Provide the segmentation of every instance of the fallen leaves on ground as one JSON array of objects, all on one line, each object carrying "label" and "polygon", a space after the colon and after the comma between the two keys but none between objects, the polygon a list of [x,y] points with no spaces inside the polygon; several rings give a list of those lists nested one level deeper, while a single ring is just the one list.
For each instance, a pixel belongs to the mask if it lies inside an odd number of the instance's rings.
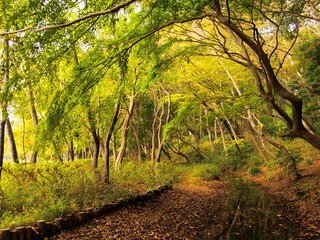
[{"label": "fallen leaves on ground", "polygon": [[219,225],[221,218],[221,214],[225,211],[228,191],[228,187],[220,181],[204,181],[192,179],[186,179],[173,190],[169,190],[158,197],[152,200],[128,206],[116,212],[98,219],[94,219],[87,224],[69,231],[65,231],[53,239],[89,239],[119,239],[123,240],[128,239],[193,239],[206,239],[210,233],[208,229],[215,225]]}]

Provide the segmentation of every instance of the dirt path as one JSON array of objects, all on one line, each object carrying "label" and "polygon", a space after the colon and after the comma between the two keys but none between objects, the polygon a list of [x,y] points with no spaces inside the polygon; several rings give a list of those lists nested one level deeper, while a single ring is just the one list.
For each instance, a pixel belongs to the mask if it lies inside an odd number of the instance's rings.
[{"label": "dirt path", "polygon": [[225,210],[227,201],[228,187],[220,181],[204,181],[189,179],[178,185],[173,190],[169,190],[155,199],[127,207],[98,219],[94,219],[87,224],[69,231],[65,231],[53,239],[121,239],[206,239],[210,233],[208,230],[213,225],[218,225],[221,219],[221,215]]}]

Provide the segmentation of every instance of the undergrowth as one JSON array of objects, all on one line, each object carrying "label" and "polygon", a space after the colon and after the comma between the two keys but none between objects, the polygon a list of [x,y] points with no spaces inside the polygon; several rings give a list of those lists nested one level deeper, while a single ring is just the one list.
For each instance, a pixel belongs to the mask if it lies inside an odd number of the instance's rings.
[{"label": "undergrowth", "polygon": [[123,164],[123,169],[119,172],[111,171],[111,185],[105,185],[103,182],[103,164],[100,164],[101,167],[95,170],[91,169],[91,160],[78,160],[71,162],[40,162],[36,164],[15,164],[5,163],[1,180],[0,199],[0,228],[10,227],[28,224],[40,219],[48,220],[90,206],[96,206],[104,202],[131,195],[136,193],[140,193],[159,185],[171,183],[177,180],[176,172],[173,169],[173,164],[166,163],[162,163],[154,167],[148,163],[143,163],[137,164],[132,161]]}]

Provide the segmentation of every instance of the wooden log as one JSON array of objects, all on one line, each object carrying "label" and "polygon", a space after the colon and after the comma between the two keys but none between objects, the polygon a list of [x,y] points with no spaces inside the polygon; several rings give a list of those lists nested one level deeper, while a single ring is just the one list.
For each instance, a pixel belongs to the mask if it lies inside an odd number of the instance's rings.
[{"label": "wooden log", "polygon": [[60,227],[57,223],[53,222],[52,223],[52,231],[53,235],[59,234],[61,232],[61,228]]},{"label": "wooden log", "polygon": [[35,227],[31,226],[31,231],[32,229],[31,234],[31,238],[32,240],[35,239],[41,239],[44,237],[42,236],[41,236],[39,232],[39,229],[36,225]]},{"label": "wooden log", "polygon": [[53,236],[52,229],[52,223],[50,222],[46,222],[45,225],[45,235],[46,237],[50,237]]},{"label": "wooden log", "polygon": [[61,228],[59,229],[64,229],[63,226],[63,219],[61,218],[55,218],[53,221]]},{"label": "wooden log", "polygon": [[86,212],[79,212],[78,215],[80,225],[81,224],[85,223],[85,221],[86,223],[88,219],[87,214]]},{"label": "wooden log", "polygon": [[62,221],[62,225],[61,226],[62,230],[67,230],[68,228],[68,220],[65,218],[63,218]]},{"label": "wooden log", "polygon": [[10,231],[10,239],[13,240],[18,240],[19,235],[18,237],[18,231],[14,229]]},{"label": "wooden log", "polygon": [[16,227],[15,229],[17,230],[18,234],[18,239],[21,240],[25,240],[25,227]]},{"label": "wooden log", "polygon": [[25,229],[25,240],[31,240],[32,232],[32,227],[30,226],[26,226]]},{"label": "wooden log", "polygon": [[66,221],[67,225],[67,229],[72,229],[74,225],[73,221],[74,223],[74,218],[73,214],[67,214],[66,217],[67,223]]},{"label": "wooden log", "polygon": [[0,239],[3,240],[10,240],[10,228],[4,228],[6,229],[1,229],[0,232]]},{"label": "wooden log", "polygon": [[38,231],[40,235],[40,236],[44,236],[45,232],[45,225],[46,221],[44,220],[38,220],[36,223],[37,228],[38,226]]},{"label": "wooden log", "polygon": [[101,205],[100,208],[99,206],[97,210],[96,213],[97,211],[97,216],[101,216],[104,215],[104,209]]},{"label": "wooden log", "polygon": [[90,219],[94,217],[95,216],[94,212],[94,208],[92,207],[88,208],[87,207],[86,211],[88,215],[88,219]]}]

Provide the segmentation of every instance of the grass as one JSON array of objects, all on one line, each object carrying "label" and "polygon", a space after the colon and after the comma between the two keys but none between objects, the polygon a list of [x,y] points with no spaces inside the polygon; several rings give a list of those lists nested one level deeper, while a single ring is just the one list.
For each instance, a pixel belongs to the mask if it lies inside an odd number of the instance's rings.
[{"label": "grass", "polygon": [[[40,219],[49,220],[90,206],[96,206],[115,199],[146,191],[163,184],[174,184],[184,177],[199,178],[206,181],[220,178],[222,172],[237,169],[242,170],[247,168],[249,175],[255,175],[263,170],[267,176],[272,176],[275,169],[279,169],[279,160],[263,162],[255,150],[251,147],[250,143],[242,142],[240,146],[244,155],[240,157],[237,153],[235,148],[231,146],[227,153],[221,150],[222,146],[216,143],[216,150],[210,152],[209,145],[203,143],[203,151],[210,159],[196,159],[193,163],[183,164],[177,159],[173,160],[162,161],[155,166],[149,161],[139,162],[133,159],[125,159],[121,166],[121,171],[117,172],[111,171],[111,185],[107,186],[103,182],[103,164],[99,161],[99,168],[94,171],[91,167],[91,160],[85,159],[68,162],[40,162],[36,164],[11,164],[6,162],[3,169],[2,179],[0,181],[0,228],[29,224]],[[311,160],[318,156],[307,148],[303,142],[297,140],[285,142],[289,150],[294,148],[300,150],[298,153]]]},{"label": "grass", "polygon": [[41,219],[48,220],[91,206],[97,206],[105,202],[111,201],[115,199],[147,191],[157,186],[165,184],[172,184],[178,181],[184,175],[188,174],[199,177],[205,180],[219,177],[219,172],[216,166],[208,164],[202,164],[178,165],[168,161],[161,162],[155,166],[148,161],[141,163],[131,160],[124,161],[120,172],[111,171],[111,180],[112,184],[108,186],[103,183],[103,166],[93,171],[91,167],[91,161],[83,159],[65,163],[57,162],[40,162],[36,164],[14,164],[7,163],[4,165],[3,174],[1,181],[0,202],[0,215],[1,219],[0,228],[12,227],[30,224]]}]

